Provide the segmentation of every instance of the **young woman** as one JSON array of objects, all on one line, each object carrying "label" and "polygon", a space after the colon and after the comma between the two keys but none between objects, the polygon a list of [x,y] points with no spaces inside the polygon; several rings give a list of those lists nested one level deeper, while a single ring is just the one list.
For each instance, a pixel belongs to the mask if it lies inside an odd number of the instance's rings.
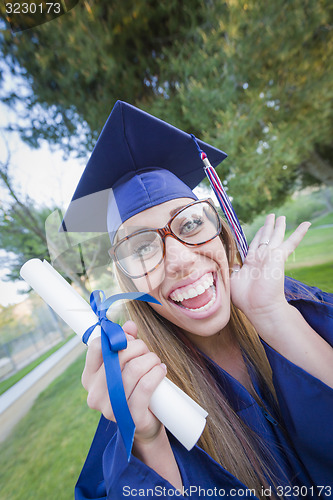
[{"label": "young woman", "polygon": [[[161,304],[127,303],[130,320],[123,325],[128,341],[127,349],[118,352],[127,402],[136,427],[131,460],[127,461],[108,396],[100,340],[96,338],[89,346],[82,381],[88,392],[88,405],[103,414],[91,449],[76,488],[76,498],[122,498],[129,496],[171,497],[181,495],[197,498],[205,496],[242,498],[251,494],[259,498],[330,498],[333,482],[333,453],[330,412],[333,408],[333,351],[329,343],[332,332],[332,298],[328,295],[284,278],[284,263],[305,236],[310,224],[304,221],[285,241],[285,218],[270,214],[252,241],[245,262],[241,265],[232,233],[210,200],[198,200],[186,184],[165,167],[171,160],[161,166],[149,162],[141,167],[137,160],[133,174],[118,175],[107,183],[103,174],[103,188],[113,188],[107,199],[107,222],[112,244],[111,253],[117,267],[118,279],[124,291],[138,290],[153,295]],[[207,425],[197,445],[189,452],[170,435],[149,409],[150,396],[166,375],[208,411]],[[145,123],[144,130],[155,150],[154,139],[146,128],[167,125],[125,104],[118,103],[101,135],[75,198],[82,199],[93,169],[101,169],[101,151],[111,147],[108,139],[122,127],[130,163],[139,156],[136,139],[141,118]],[[107,172],[113,171],[108,163]]]}]

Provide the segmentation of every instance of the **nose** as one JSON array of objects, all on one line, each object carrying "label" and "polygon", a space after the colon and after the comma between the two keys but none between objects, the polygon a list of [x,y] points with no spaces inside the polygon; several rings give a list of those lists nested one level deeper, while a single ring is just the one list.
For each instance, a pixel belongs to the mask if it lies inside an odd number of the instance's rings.
[{"label": "nose", "polygon": [[196,256],[194,248],[185,245],[181,242],[176,239],[172,236],[167,236],[165,239],[165,271],[166,275],[180,276],[187,275],[194,268],[196,261]]}]

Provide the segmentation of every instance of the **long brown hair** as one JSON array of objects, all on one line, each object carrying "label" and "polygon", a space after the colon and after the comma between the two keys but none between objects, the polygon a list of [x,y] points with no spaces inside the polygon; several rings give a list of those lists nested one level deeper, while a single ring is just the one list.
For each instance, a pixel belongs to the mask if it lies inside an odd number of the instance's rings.
[{"label": "long brown hair", "polygon": [[[167,376],[208,412],[207,423],[198,445],[226,469],[235,476],[249,488],[255,490],[258,497],[263,498],[262,487],[268,488],[267,477],[273,485],[278,483],[273,473],[278,467],[269,450],[258,437],[237,415],[220,389],[211,373],[206,359],[179,328],[153,310],[149,304],[131,300],[126,306],[130,317],[137,325],[140,338],[145,342],[151,351],[155,352],[166,365],[168,371]],[[272,372],[263,347],[254,328],[241,311],[231,304],[231,312],[229,326],[248,362],[255,371],[259,384],[271,401],[278,407],[272,379]],[[239,258],[231,231],[226,223],[222,220],[222,232],[220,237],[226,251],[230,270]],[[133,282],[117,270],[117,275],[120,286],[125,291],[133,290]],[[263,405],[258,396],[254,394],[258,402]]]}]

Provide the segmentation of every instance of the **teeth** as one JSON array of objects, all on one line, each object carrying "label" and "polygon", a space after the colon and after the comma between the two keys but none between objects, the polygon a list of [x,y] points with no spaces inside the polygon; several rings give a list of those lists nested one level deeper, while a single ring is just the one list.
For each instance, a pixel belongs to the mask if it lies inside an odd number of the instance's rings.
[{"label": "teeth", "polygon": [[181,291],[181,289],[176,290],[169,295],[171,299],[177,302],[181,302],[186,299],[193,298],[204,293],[206,289],[213,285],[213,273],[208,273],[202,277],[202,281],[200,281],[196,286],[186,290],[187,291]]},{"label": "teeth", "polygon": [[204,286],[200,285],[199,284],[196,288],[196,291],[198,295],[200,295],[206,291],[204,290],[206,290]]}]

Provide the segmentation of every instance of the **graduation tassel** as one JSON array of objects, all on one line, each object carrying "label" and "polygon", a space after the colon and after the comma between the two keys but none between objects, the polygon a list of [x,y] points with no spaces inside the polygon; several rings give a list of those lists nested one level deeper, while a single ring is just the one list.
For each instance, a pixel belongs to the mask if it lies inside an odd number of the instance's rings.
[{"label": "graduation tassel", "polygon": [[201,149],[195,136],[192,133],[191,136],[199,152],[201,160],[203,161],[205,173],[209,180],[211,186],[218,200],[222,210],[233,233],[242,262],[244,262],[247,254],[248,248],[247,240],[230,200],[213,166],[211,165],[205,152]]}]

